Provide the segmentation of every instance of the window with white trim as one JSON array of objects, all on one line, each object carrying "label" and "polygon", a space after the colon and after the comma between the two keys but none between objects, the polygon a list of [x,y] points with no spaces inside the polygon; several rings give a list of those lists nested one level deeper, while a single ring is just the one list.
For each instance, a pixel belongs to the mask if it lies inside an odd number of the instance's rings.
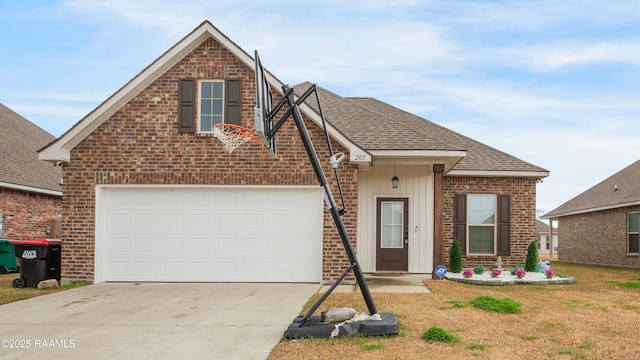
[{"label": "window with white trim", "polygon": [[640,212],[628,212],[628,254],[640,254]]},{"label": "window with white trim", "polygon": [[485,194],[481,195],[467,194],[467,244],[468,254],[473,255],[494,255],[496,252],[496,227],[497,197],[493,194]]},{"label": "window with white trim", "polygon": [[198,131],[202,133],[212,132],[214,125],[223,123],[224,115],[224,80],[199,80],[199,105],[198,109],[199,115],[198,117],[199,121]]}]

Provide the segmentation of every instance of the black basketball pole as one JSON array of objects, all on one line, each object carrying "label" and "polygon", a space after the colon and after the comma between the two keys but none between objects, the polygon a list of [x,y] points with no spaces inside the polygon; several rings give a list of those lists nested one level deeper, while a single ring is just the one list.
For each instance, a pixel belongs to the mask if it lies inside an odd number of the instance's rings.
[{"label": "black basketball pole", "polygon": [[326,204],[329,209],[352,267],[358,284],[369,311],[370,315],[376,314],[377,310],[354,251],[340,213],[328,184],[327,180],[309,135],[293,93],[287,85],[283,85],[283,90],[288,105],[305,148],[323,192]]}]

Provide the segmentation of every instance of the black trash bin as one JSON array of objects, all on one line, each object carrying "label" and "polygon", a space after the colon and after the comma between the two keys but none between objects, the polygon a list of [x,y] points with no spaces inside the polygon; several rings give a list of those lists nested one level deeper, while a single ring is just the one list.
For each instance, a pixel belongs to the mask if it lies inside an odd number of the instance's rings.
[{"label": "black trash bin", "polygon": [[20,273],[21,277],[14,280],[12,284],[13,288],[22,288],[27,287],[32,288],[36,288],[39,282],[43,280],[54,279],[60,282],[61,252],[61,240],[57,239],[36,239],[38,240],[16,241],[11,242],[15,249],[15,256],[20,259]]}]

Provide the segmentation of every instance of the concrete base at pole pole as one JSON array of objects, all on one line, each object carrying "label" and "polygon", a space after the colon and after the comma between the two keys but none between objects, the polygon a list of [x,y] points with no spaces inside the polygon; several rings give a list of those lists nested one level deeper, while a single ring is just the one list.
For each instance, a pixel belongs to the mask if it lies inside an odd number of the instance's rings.
[{"label": "concrete base at pole pole", "polygon": [[301,326],[304,316],[301,315],[295,318],[292,323],[285,332],[284,337],[288,339],[311,338],[347,337],[354,336],[388,336],[397,335],[399,331],[398,322],[396,316],[392,313],[379,313],[381,320],[366,320],[350,322],[322,324],[320,316],[312,316]]}]

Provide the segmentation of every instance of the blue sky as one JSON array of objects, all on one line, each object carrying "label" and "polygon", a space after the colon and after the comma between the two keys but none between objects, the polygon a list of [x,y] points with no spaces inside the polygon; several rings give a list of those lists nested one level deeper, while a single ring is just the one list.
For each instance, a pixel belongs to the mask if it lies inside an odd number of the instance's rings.
[{"label": "blue sky", "polygon": [[308,80],[343,96],[372,96],[551,171],[551,175],[538,185],[537,207],[541,213],[551,210],[639,159],[638,135],[640,108],[640,2],[635,0],[491,1],[470,0],[430,1],[397,0],[349,1],[327,0],[320,1],[170,0],[61,0],[28,1],[0,0],[0,102],[58,137],[203,21],[207,19],[247,52],[259,51],[264,65],[284,82],[292,85]]}]

